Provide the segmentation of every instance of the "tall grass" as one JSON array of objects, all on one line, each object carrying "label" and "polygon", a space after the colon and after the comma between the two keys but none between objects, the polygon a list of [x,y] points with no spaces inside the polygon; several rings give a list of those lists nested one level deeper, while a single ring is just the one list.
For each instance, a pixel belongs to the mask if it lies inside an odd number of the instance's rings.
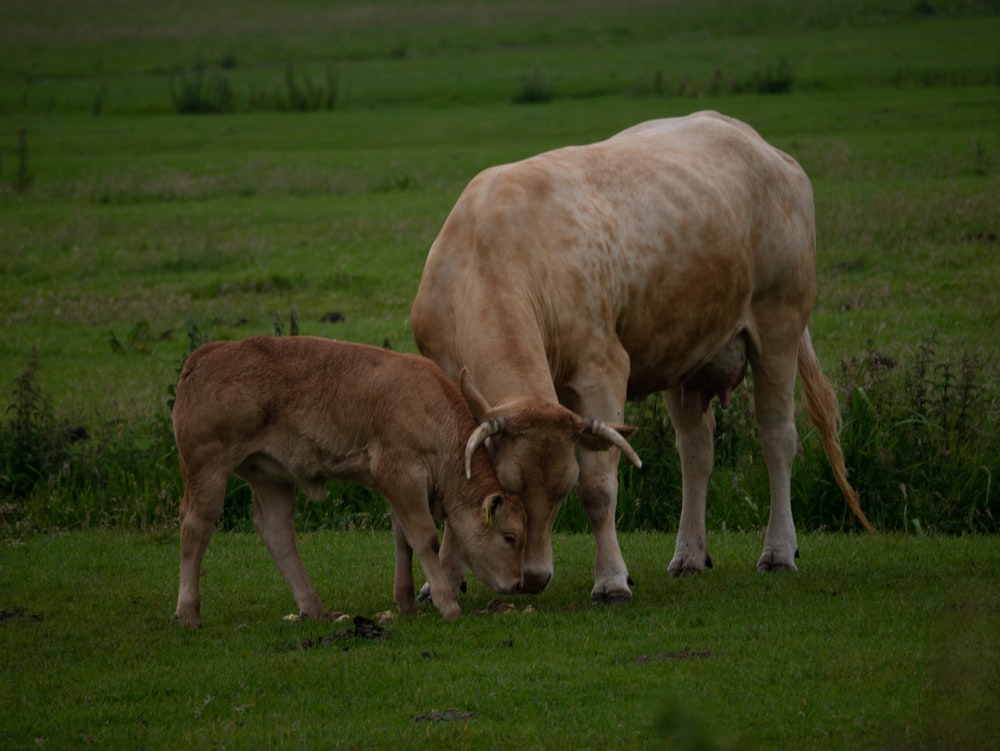
[{"label": "tall grass", "polygon": [[[851,481],[869,518],[881,529],[951,534],[996,532],[1000,527],[1000,505],[993,479],[1000,471],[1000,444],[994,439],[1000,429],[1000,385],[991,359],[985,354],[965,353],[955,357],[938,356],[932,338],[915,349],[906,348],[890,356],[872,345],[866,353],[840,363],[842,443]],[[728,410],[722,410],[716,401],[716,463],[709,491],[708,520],[711,527],[749,530],[762,527],[767,521],[769,494],[768,477],[753,418],[752,373],[745,387],[737,391]],[[631,408],[629,418],[640,428],[632,442],[644,460],[644,470],[621,469],[620,526],[626,529],[669,530],[680,513],[680,469],[665,409],[659,396]],[[836,484],[817,434],[809,423],[800,420],[800,445],[793,470],[792,507],[799,528],[814,530],[854,528],[855,523]]]},{"label": "tall grass", "polygon": [[[851,480],[869,517],[880,529],[953,534],[1000,532],[1000,507],[993,477],[1000,477],[1000,409],[995,371],[986,355],[967,353],[955,359],[936,355],[934,339],[891,356],[872,346],[866,353],[841,363],[842,442]],[[17,379],[0,433],[0,517],[6,536],[54,528],[106,527],[144,530],[173,524],[182,491],[169,411],[148,418],[75,427],[58,422],[37,382],[37,361],[31,361]],[[714,529],[753,530],[766,525],[769,499],[768,480],[753,416],[751,375],[725,411],[716,404],[716,464],[709,490],[708,524]],[[618,521],[621,530],[672,531],[680,514],[680,470],[672,429],[660,395],[629,406],[626,420],[639,428],[631,442],[645,462],[642,470],[621,466]],[[800,529],[810,530],[854,528],[854,522],[835,483],[820,441],[808,423],[800,424],[800,447],[793,472],[793,509]],[[323,528],[388,528],[387,503],[374,491],[350,483],[333,482],[326,500],[313,503],[300,496],[296,520],[300,530]],[[233,530],[252,530],[251,502],[247,486],[234,478],[230,483],[222,527]],[[573,498],[563,508],[556,527],[562,531],[586,531],[588,522]],[[188,332],[191,350],[204,339],[194,324]],[[172,404],[173,384],[164,384],[168,407]]]}]

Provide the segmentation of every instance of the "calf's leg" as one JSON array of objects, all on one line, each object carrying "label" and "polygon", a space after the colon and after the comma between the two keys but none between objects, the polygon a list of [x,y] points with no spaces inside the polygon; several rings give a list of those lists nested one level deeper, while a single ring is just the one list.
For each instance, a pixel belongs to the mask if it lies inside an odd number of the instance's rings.
[{"label": "calf's leg", "polygon": [[317,619],[325,619],[327,613],[304,568],[294,537],[294,521],[295,487],[292,482],[263,477],[249,478],[253,494],[253,512],[254,524],[295,599],[301,614]]},{"label": "calf's leg", "polygon": [[179,513],[180,525],[180,561],[178,597],[175,616],[183,626],[197,628],[201,626],[200,605],[200,576],[202,560],[212,534],[215,522],[221,517],[225,495],[226,477],[204,473],[191,475],[185,478],[185,490]]},{"label": "calf's leg", "polygon": [[[391,513],[394,548],[394,601],[402,614],[413,614],[417,612],[416,603],[414,597],[414,586],[412,568],[412,550],[403,531],[402,526],[397,519],[395,513]],[[429,586],[425,585],[428,598],[430,595]]]},{"label": "calf's leg", "polygon": [[454,590],[441,565],[438,555],[440,547],[435,522],[430,513],[426,490],[417,485],[402,485],[395,487],[386,487],[382,489],[388,499],[392,510],[394,534],[397,552],[394,591],[397,595],[404,590],[408,590],[408,596],[395,601],[402,612],[407,612],[413,599],[412,570],[401,575],[400,545],[405,543],[417,556],[428,582],[433,603],[446,619],[458,618],[461,614]]},{"label": "calf's leg", "polygon": [[[442,568],[456,594],[466,591],[466,564],[461,548],[456,542],[454,533],[450,531],[450,527],[445,523],[438,557]],[[430,590],[429,583],[425,582],[417,595],[418,600],[423,601],[430,598]]]}]

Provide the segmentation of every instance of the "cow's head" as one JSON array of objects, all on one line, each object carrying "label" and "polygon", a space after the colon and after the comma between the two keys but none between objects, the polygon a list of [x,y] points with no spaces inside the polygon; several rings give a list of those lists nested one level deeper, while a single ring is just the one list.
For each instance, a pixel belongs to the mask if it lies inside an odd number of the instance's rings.
[{"label": "cow's head", "polygon": [[642,462],[624,437],[635,429],[583,418],[563,406],[538,400],[513,401],[492,407],[473,385],[467,371],[463,369],[461,376],[461,390],[480,425],[468,440],[466,451],[466,473],[470,471],[471,456],[484,441],[489,447],[500,484],[507,491],[522,496],[527,517],[527,536],[524,554],[524,592],[537,594],[546,588],[553,574],[552,530],[560,507],[577,480],[579,471],[576,455],[577,445],[592,450],[619,449],[638,467]]}]

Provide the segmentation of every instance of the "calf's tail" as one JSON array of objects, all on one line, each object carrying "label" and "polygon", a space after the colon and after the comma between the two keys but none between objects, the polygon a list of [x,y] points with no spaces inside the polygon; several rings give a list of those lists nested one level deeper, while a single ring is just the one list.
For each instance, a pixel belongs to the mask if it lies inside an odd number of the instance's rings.
[{"label": "calf's tail", "polygon": [[866,530],[873,533],[877,531],[860,508],[857,495],[848,481],[844,458],[839,439],[840,418],[835,390],[822,372],[812,344],[808,329],[805,329],[799,343],[797,364],[801,382],[803,405],[810,419],[818,430],[835,478],[851,510]]}]

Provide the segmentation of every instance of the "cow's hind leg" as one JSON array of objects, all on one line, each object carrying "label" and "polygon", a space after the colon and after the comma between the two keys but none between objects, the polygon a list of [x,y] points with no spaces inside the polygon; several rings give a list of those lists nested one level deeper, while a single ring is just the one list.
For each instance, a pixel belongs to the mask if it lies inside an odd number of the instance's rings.
[{"label": "cow's hind leg", "polygon": [[253,494],[253,513],[254,523],[274,561],[291,591],[302,615],[322,620],[327,614],[319,596],[308,577],[295,542],[294,527],[295,485],[291,482],[261,475],[248,478]]},{"label": "cow's hind leg", "polygon": [[797,571],[795,560],[798,556],[797,541],[791,507],[790,489],[792,465],[797,446],[797,433],[795,422],[794,388],[796,368],[796,342],[779,352],[771,351],[766,358],[751,357],[756,419],[770,482],[770,510],[764,548],[757,565],[758,572]]},{"label": "cow's hind leg", "polygon": [[185,481],[185,490],[179,513],[180,525],[180,564],[178,597],[175,616],[182,625],[194,628],[201,627],[200,604],[200,577],[202,561],[216,522],[222,515],[226,484],[226,476],[205,473],[191,475]]},{"label": "cow's hind leg", "polygon": [[714,463],[714,441],[715,420],[712,408],[704,409],[700,398],[683,399],[680,387],[663,392],[676,436],[676,447],[681,461],[682,481],[682,509],[674,554],[668,568],[672,575],[680,576],[700,573],[713,566],[707,548],[706,513],[707,488]]}]

